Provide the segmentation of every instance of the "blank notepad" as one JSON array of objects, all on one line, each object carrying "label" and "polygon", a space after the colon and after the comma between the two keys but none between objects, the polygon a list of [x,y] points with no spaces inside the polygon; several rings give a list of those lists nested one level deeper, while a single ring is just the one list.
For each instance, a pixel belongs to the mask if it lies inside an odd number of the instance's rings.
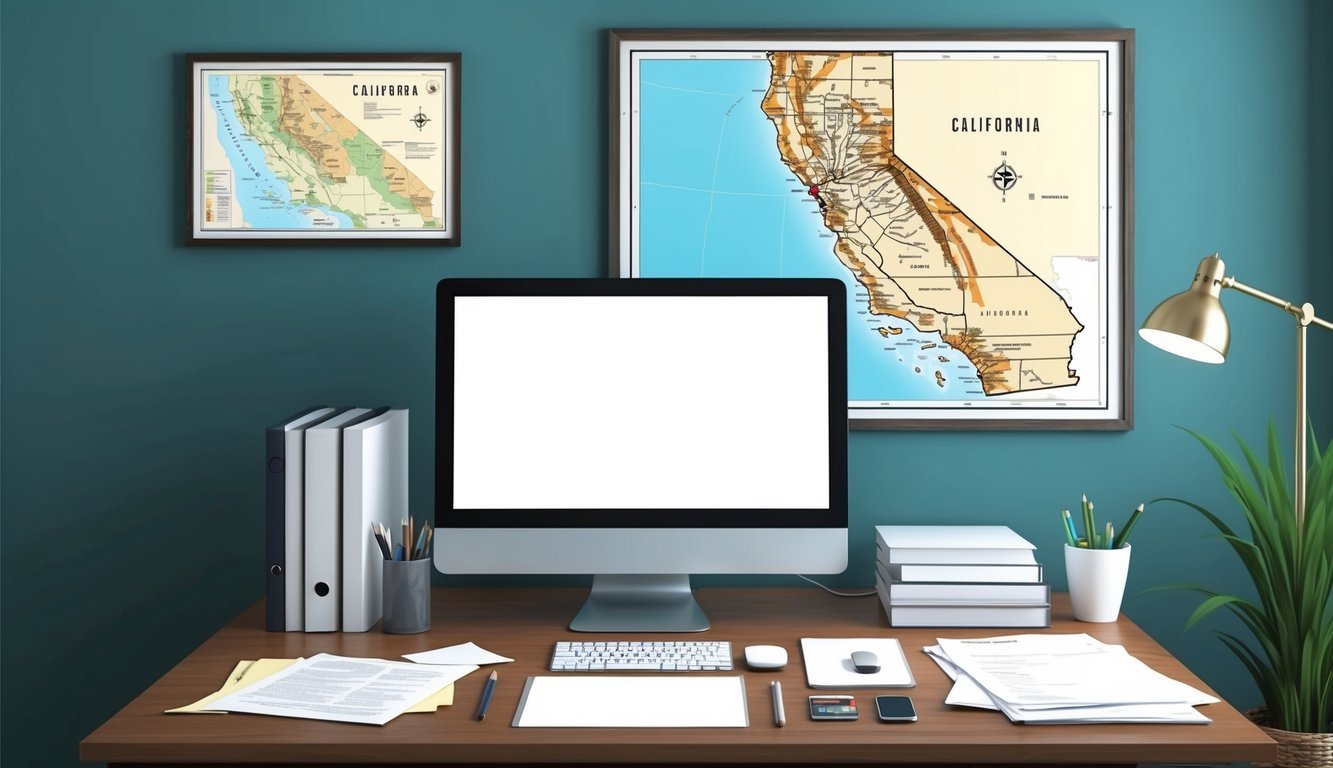
[{"label": "blank notepad", "polygon": [[513,727],[634,727],[657,728],[688,727],[748,727],[748,717],[744,684],[742,676],[653,676],[561,675],[528,677],[513,723]]}]

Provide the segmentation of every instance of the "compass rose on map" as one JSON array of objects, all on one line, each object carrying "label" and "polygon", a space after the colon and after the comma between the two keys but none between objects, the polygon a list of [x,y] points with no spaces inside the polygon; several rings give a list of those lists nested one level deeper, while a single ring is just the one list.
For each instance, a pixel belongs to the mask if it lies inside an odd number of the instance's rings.
[{"label": "compass rose on map", "polygon": [[1006,193],[1014,187],[1019,179],[1022,178],[1006,160],[1002,160],[1000,165],[996,167],[990,175],[990,179],[993,184],[1002,194],[1002,199]]},{"label": "compass rose on map", "polygon": [[426,123],[431,119],[424,114],[419,106],[418,112],[409,120],[417,126],[419,131],[424,129]]}]

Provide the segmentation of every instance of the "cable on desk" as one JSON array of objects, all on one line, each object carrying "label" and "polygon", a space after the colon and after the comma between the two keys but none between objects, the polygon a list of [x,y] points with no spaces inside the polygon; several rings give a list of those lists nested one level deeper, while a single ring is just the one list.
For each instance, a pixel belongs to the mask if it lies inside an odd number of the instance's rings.
[{"label": "cable on desk", "polygon": [[817,586],[831,594],[840,597],[856,598],[863,597],[870,597],[878,594],[874,590],[862,592],[843,592],[837,591],[819,582],[804,575],[797,574],[797,577]]}]

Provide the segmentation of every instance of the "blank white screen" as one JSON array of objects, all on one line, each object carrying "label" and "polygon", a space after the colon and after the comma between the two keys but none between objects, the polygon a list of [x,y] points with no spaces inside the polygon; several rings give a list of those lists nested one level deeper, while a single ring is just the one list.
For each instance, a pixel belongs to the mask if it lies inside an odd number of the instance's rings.
[{"label": "blank white screen", "polygon": [[815,296],[516,296],[455,298],[453,504],[458,509],[821,509],[829,506],[827,298]]}]

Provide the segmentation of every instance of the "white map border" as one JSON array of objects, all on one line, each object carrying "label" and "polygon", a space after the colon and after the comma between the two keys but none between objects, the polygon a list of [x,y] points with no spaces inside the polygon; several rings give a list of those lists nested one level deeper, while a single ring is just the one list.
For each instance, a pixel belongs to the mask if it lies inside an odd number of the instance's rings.
[{"label": "white map border", "polygon": [[1084,330],[1099,333],[1105,356],[1098,402],[1092,406],[1064,400],[951,400],[849,401],[849,425],[856,428],[1132,429],[1129,394],[1131,351],[1126,341],[1126,323],[1131,313],[1128,281],[1130,256],[1124,233],[1132,227],[1129,208],[1124,179],[1126,134],[1132,135],[1122,73],[1126,71],[1122,36],[1132,41],[1132,30],[1079,30],[1079,39],[998,39],[985,32],[976,38],[896,39],[890,34],[866,33],[867,37],[810,39],[757,33],[725,37],[688,38],[688,31],[611,30],[612,78],[616,193],[612,213],[617,241],[612,243],[612,269],[621,278],[639,278],[638,250],[631,234],[639,231],[639,189],[630,181],[637,176],[638,114],[637,61],[653,58],[679,57],[695,50],[710,58],[762,59],[771,50],[886,51],[909,54],[918,59],[943,54],[973,58],[1094,53],[1105,58],[1101,98],[1111,113],[1103,123],[1102,162],[1106,214],[1100,218],[1099,257],[1104,265],[1105,293],[1101,297],[1100,328]]},{"label": "white map border", "polygon": [[[459,146],[461,66],[461,54],[452,54],[404,55],[400,59],[383,56],[377,60],[358,58],[366,54],[349,55],[345,60],[332,56],[316,59],[275,57],[263,60],[239,60],[209,55],[191,56],[190,87],[191,124],[190,135],[189,217],[191,242],[246,241],[374,241],[378,240],[427,241],[431,244],[459,245]],[[255,71],[316,72],[348,70],[438,71],[444,85],[442,97],[445,114],[440,123],[441,160],[444,164],[441,209],[443,227],[439,229],[301,230],[258,229],[248,230],[212,230],[202,228],[202,165],[207,86],[207,78],[212,72],[247,70]]]}]

